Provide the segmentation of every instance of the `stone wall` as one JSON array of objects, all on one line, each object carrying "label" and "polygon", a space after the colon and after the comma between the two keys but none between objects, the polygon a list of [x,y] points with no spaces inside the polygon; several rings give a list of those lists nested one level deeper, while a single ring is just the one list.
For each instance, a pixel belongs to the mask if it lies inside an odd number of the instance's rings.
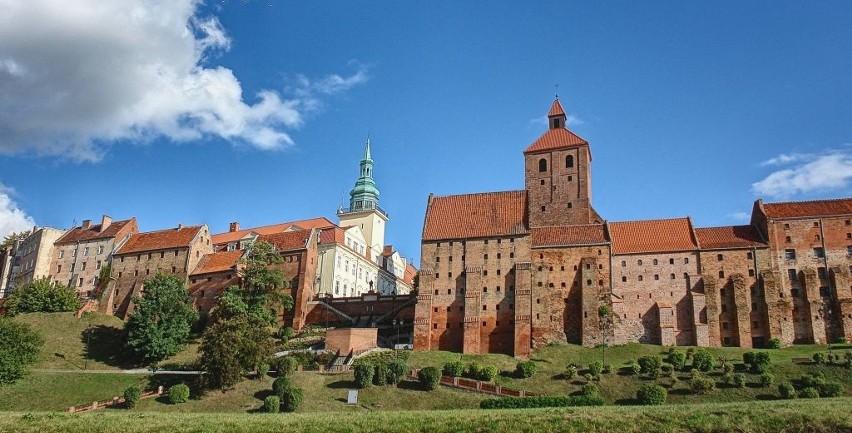
[{"label": "stone wall", "polygon": [[[529,223],[530,227],[561,226],[572,224],[588,224],[592,222],[590,172],[590,163],[591,159],[588,144],[547,152],[525,154],[525,177],[528,196]],[[566,159],[569,155],[573,157],[573,167],[566,167]],[[539,164],[542,159],[546,162],[547,170],[539,171]]]}]

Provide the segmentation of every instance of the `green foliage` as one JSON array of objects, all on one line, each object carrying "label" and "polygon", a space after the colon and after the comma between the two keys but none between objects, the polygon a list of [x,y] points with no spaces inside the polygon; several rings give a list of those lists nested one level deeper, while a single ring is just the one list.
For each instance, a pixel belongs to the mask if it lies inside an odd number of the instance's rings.
[{"label": "green foliage", "polygon": [[631,361],[627,366],[627,371],[632,374],[636,375],[641,373],[641,367],[638,362],[634,361]]},{"label": "green foliage", "polygon": [[295,333],[294,329],[291,327],[283,327],[285,328],[280,328],[278,332],[278,338],[283,341],[287,341],[291,338],[292,338]]},{"label": "green foliage", "polygon": [[694,374],[689,382],[690,389],[693,393],[698,395],[707,393],[715,388],[715,382],[713,379],[702,374]]},{"label": "green foliage", "polygon": [[741,388],[745,387],[746,383],[746,377],[744,374],[740,373],[735,373],[733,376],[733,385],[738,387]]},{"label": "green foliage", "polygon": [[270,370],[270,366],[267,362],[262,362],[257,365],[256,370],[256,379],[261,379],[265,377],[266,377]]},{"label": "green foliage", "polygon": [[125,406],[127,409],[131,409],[135,407],[141,398],[142,393],[142,389],[138,386],[131,386],[126,389],[123,394],[125,401]]},{"label": "green foliage", "polygon": [[454,377],[461,377],[464,373],[465,368],[463,363],[460,361],[453,361],[444,364],[442,371],[443,375]]},{"label": "green foliage", "polygon": [[272,395],[268,396],[264,399],[263,408],[264,411],[270,413],[279,413],[281,404],[280,397],[276,395]]},{"label": "green foliage", "polygon": [[802,389],[799,393],[799,397],[804,398],[819,398],[820,396],[819,392],[816,388],[812,387],[807,387]]},{"label": "green foliage", "polygon": [[199,349],[201,366],[206,372],[202,379],[207,387],[225,389],[233,386],[241,380],[243,372],[253,370],[259,364],[270,357],[273,349],[273,342],[264,323],[260,323],[244,316],[239,316],[219,321],[207,328],[203,335],[201,345]]},{"label": "green foliage", "polygon": [[369,387],[372,381],[374,374],[374,366],[368,362],[363,364],[359,364],[354,366],[354,376],[357,388],[364,388]]},{"label": "green foliage", "polygon": [[696,369],[700,371],[705,372],[711,371],[714,367],[714,359],[711,353],[704,349],[699,349],[694,352],[693,357],[692,366]]},{"label": "green foliage", "polygon": [[504,409],[527,408],[561,407],[584,406],[600,406],[604,404],[604,400],[598,396],[544,396],[522,397],[507,397],[483,400],[480,404],[480,409]]},{"label": "green foliage", "polygon": [[388,365],[384,363],[380,363],[375,365],[374,370],[374,374],[371,382],[375,385],[380,386],[386,385],[389,381],[388,378],[389,372]]},{"label": "green foliage", "polygon": [[276,367],[277,373],[279,377],[290,376],[296,372],[299,363],[298,360],[291,356],[285,356],[276,359]]},{"label": "green foliage", "polygon": [[298,387],[292,386],[288,387],[279,395],[281,399],[281,404],[286,412],[291,412],[295,411],[304,399],[304,394],[302,389]]},{"label": "green foliage", "polygon": [[614,371],[613,368],[612,364],[604,364],[603,367],[602,373],[607,374],[609,374],[613,372]]},{"label": "green foliage", "polygon": [[666,361],[676,370],[682,370],[686,363],[686,357],[685,353],[678,351],[673,351],[668,354]]},{"label": "green foliage", "polygon": [[667,399],[667,390],[660,385],[649,383],[644,385],[637,391],[637,395],[636,397],[640,404],[645,405],[661,405],[665,403]]},{"label": "green foliage", "polygon": [[750,372],[757,374],[761,374],[771,370],[771,361],[769,352],[761,351],[763,352],[747,352],[743,354],[743,360]]},{"label": "green foliage", "polygon": [[591,363],[590,363],[588,367],[588,369],[593,376],[598,376],[602,373],[603,369],[603,363],[600,361],[595,361]]},{"label": "green foliage", "polygon": [[179,404],[184,403],[189,400],[190,394],[190,389],[187,385],[183,384],[177,384],[170,387],[168,391],[168,397],[171,404]]},{"label": "green foliage", "polygon": [[638,360],[638,364],[640,368],[640,372],[644,374],[654,375],[658,375],[661,369],[662,363],[662,358],[659,356],[653,355],[647,355],[639,358]]},{"label": "green foliage", "polygon": [[778,387],[779,395],[784,399],[792,399],[796,398],[796,391],[793,385],[789,382],[786,381],[779,384]]},{"label": "green foliage", "polygon": [[776,338],[773,338],[769,340],[768,347],[771,349],[780,349],[782,345],[780,339]]},{"label": "green foliage", "polygon": [[597,386],[595,384],[591,383],[587,383],[582,386],[581,391],[581,395],[589,397],[594,397],[599,396],[599,390]]},{"label": "green foliage", "polygon": [[44,342],[43,338],[36,332],[31,329],[28,325],[0,317],[0,386],[12,383],[24,376],[29,365],[37,360],[39,351]]},{"label": "green foliage", "polygon": [[482,370],[482,364],[476,362],[472,362],[467,365],[464,376],[473,379],[478,379],[480,375],[480,371]]},{"label": "green foliage", "polygon": [[722,369],[722,372],[727,375],[732,373],[734,369],[734,368],[733,364],[729,362],[725,362],[725,363],[721,365]]},{"label": "green foliage", "polygon": [[826,383],[826,379],[823,372],[816,372],[809,374],[804,375],[799,379],[803,387],[809,387],[818,388]]},{"label": "green foliage", "polygon": [[51,282],[50,277],[43,277],[34,280],[24,285],[8,297],[4,305],[7,316],[14,316],[20,313],[47,312],[62,312],[75,311],[80,307],[76,291],[62,284]]},{"label": "green foliage", "polygon": [[440,372],[437,368],[433,367],[427,367],[420,370],[418,374],[418,378],[420,383],[425,390],[433,390],[437,388],[440,383],[441,376]]},{"label": "green foliage", "polygon": [[499,371],[496,366],[491,365],[487,365],[482,368],[479,375],[478,379],[482,381],[492,381],[499,375]]},{"label": "green foliage", "polygon": [[768,372],[765,372],[760,375],[759,380],[759,385],[762,387],[766,388],[771,386],[774,382],[774,375]]},{"label": "green foliage", "polygon": [[183,280],[174,275],[169,275],[159,272],[154,276],[146,279],[144,283],[144,294],[140,297],[134,297],[135,309],[129,316],[125,325],[126,343],[131,352],[142,361],[147,363],[160,361],[176,354],[183,348],[191,330],[191,325],[197,318],[197,314],[191,303],[191,298]]},{"label": "green foliage", "polygon": [[827,359],[827,357],[825,353],[821,352],[816,352],[818,353],[814,353],[812,357],[813,361],[817,364],[825,364]]},{"label": "green foliage", "polygon": [[285,390],[292,387],[292,384],[289,378],[285,377],[279,377],[274,381],[272,386],[272,390],[275,395],[282,395]]},{"label": "green foliage", "polygon": [[818,387],[819,395],[822,397],[838,397],[842,395],[844,387],[841,383],[832,381],[833,382],[827,382]]},{"label": "green foliage", "polygon": [[572,364],[567,366],[565,372],[564,371],[564,376],[567,380],[571,380],[575,378],[577,375],[578,371],[577,367]]},{"label": "green foliage", "polygon": [[389,364],[389,374],[388,379],[391,384],[397,384],[404,380],[410,370],[410,368],[406,362],[401,359],[399,359]]},{"label": "green foliage", "polygon": [[517,363],[515,373],[516,376],[522,378],[529,378],[536,374],[537,366],[535,362],[530,360],[531,361],[522,361]]}]

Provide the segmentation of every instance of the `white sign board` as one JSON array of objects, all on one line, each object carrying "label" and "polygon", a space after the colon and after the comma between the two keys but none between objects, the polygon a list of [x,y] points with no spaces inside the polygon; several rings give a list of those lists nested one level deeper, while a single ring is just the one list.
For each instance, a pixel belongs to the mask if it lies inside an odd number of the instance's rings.
[{"label": "white sign board", "polygon": [[355,405],[357,404],[358,396],[358,390],[348,390],[348,394],[347,403],[349,405]]}]

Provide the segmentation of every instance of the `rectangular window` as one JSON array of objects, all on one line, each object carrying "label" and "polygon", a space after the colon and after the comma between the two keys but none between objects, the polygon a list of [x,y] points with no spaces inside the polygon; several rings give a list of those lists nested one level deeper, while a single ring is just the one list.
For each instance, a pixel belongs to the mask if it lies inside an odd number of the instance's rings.
[{"label": "rectangular window", "polygon": [[826,267],[818,267],[818,277],[821,279],[826,279],[827,277]]},{"label": "rectangular window", "polygon": [[84,256],[88,256],[89,252],[89,248],[85,246],[83,254]]},{"label": "rectangular window", "polygon": [[784,259],[787,260],[796,260],[796,253],[795,249],[785,249],[784,254]]},{"label": "rectangular window", "polygon": [[102,265],[102,260],[101,262],[100,260],[96,262],[96,269],[101,269]]},{"label": "rectangular window", "polygon": [[814,255],[817,258],[823,258],[825,257],[825,253],[823,248],[819,247],[813,249]]},{"label": "rectangular window", "polygon": [[798,273],[797,273],[796,269],[788,269],[788,276],[789,280],[793,282],[797,281],[798,278],[797,277]]},{"label": "rectangular window", "polygon": [[59,258],[61,259],[64,258],[64,250],[60,250],[59,254]]},{"label": "rectangular window", "polygon": [[100,246],[98,246],[98,254],[103,254],[104,250],[104,246],[102,245]]},{"label": "rectangular window", "polygon": [[87,266],[87,262],[83,262],[81,267],[81,271],[85,271]]}]

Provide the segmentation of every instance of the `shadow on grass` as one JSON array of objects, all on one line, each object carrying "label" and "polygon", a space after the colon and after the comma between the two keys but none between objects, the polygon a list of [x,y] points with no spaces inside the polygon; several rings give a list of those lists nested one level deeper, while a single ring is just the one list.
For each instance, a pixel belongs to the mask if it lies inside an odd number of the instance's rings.
[{"label": "shadow on grass", "polygon": [[414,391],[425,391],[420,383],[416,381],[403,381],[396,386],[400,389]]},{"label": "shadow on grass", "polygon": [[253,394],[253,397],[262,402],[268,397],[276,394],[270,389],[264,389],[258,391]]},{"label": "shadow on grass", "polygon": [[357,387],[355,381],[345,380],[339,380],[341,381],[332,382],[326,385],[327,388],[334,389],[356,389]]},{"label": "shadow on grass", "polygon": [[615,401],[615,404],[620,406],[623,405],[639,405],[640,403],[637,399],[633,398],[622,398],[624,399],[619,399]]},{"label": "shadow on grass", "polygon": [[87,349],[84,349],[84,356],[89,359],[111,366],[125,369],[130,368],[139,367],[141,364],[130,356],[125,349],[124,334],[122,330],[114,327],[102,325],[97,325],[81,332],[80,337],[82,342]]}]

